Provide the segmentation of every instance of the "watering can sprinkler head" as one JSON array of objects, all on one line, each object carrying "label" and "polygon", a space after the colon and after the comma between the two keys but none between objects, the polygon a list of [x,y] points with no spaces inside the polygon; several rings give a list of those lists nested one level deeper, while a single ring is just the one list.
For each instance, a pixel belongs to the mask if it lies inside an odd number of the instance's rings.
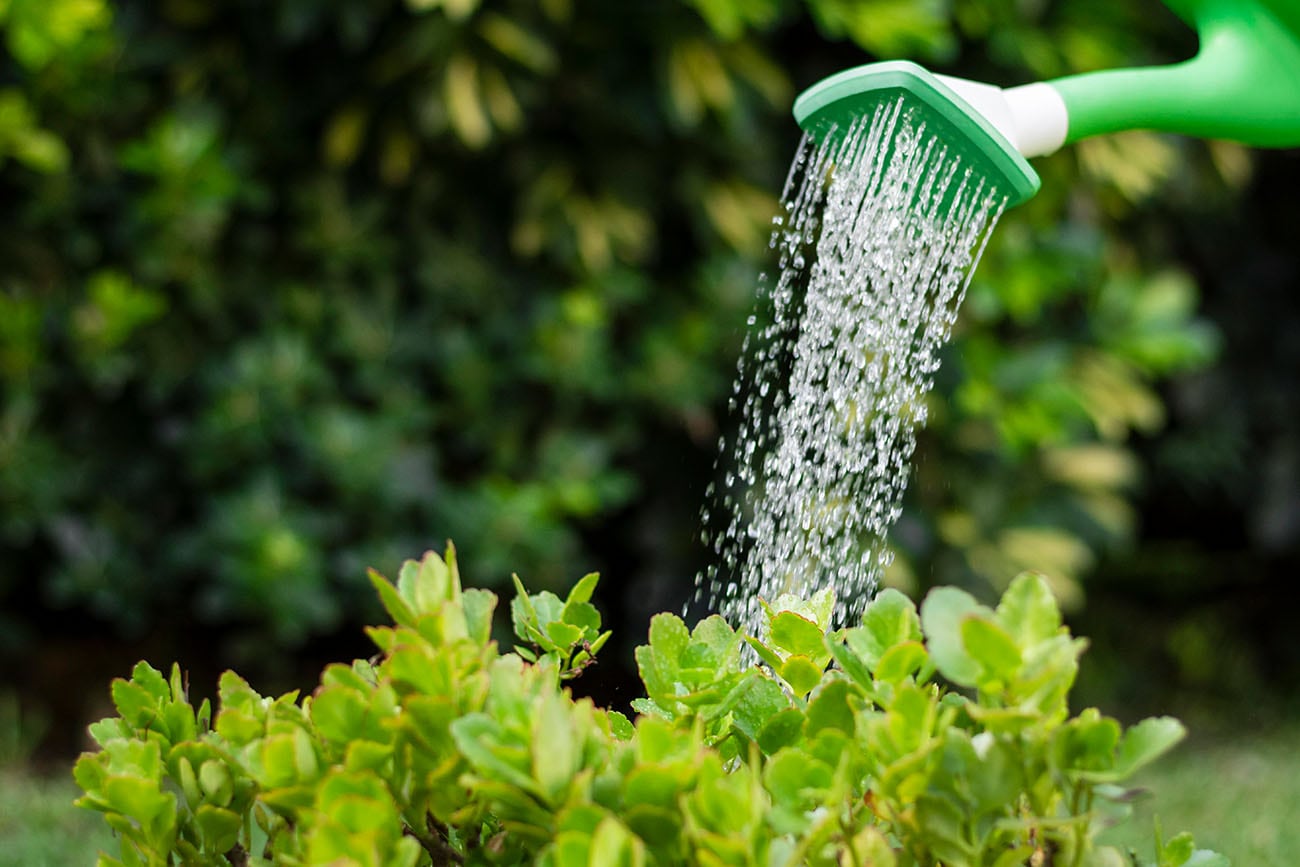
[{"label": "watering can sprinkler head", "polygon": [[793,110],[798,124],[817,140],[847,129],[854,118],[870,113],[878,104],[901,97],[968,164],[983,172],[1007,197],[1010,207],[1035,195],[1041,182],[1025,158],[1049,154],[1063,145],[1091,136],[1133,129],[1146,129],[1228,140],[1259,147],[1300,147],[1300,0],[1164,0],[1168,6],[1198,30],[1200,52],[1189,61],[1168,66],[1094,72],[1006,89],[987,84],[932,74],[915,64],[898,61],[871,64],[835,73],[799,95]]}]

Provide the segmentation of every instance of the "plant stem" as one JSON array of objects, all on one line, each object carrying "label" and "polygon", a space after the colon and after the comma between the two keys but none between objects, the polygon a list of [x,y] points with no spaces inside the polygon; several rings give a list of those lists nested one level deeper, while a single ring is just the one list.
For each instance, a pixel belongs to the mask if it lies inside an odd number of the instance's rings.
[{"label": "plant stem", "polygon": [[444,829],[430,816],[426,816],[426,824],[427,828],[425,832],[418,832],[411,826],[404,827],[404,832],[418,841],[430,857],[433,867],[448,867],[452,864],[464,864],[464,856],[460,853],[447,842]]}]

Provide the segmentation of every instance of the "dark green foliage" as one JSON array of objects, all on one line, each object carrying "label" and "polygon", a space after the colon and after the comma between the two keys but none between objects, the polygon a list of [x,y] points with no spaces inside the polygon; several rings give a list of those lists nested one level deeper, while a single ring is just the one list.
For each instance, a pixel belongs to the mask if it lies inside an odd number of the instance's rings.
[{"label": "dark green foliage", "polygon": [[[520,594],[511,606],[516,634],[536,637],[537,653],[502,655],[488,637],[494,595],[462,589],[454,555],[406,563],[396,585],[371,576],[395,625],[369,630],[380,653],[371,660],[327,667],[312,697],[263,698],[231,671],[222,677],[215,721],[206,701],[195,711],[177,667],[168,681],[145,662],[111,690],[118,715],[91,728],[101,751],[83,755],[75,769],[83,806],[100,811],[120,836],[120,860],[101,854],[99,865],[335,864],[404,867],[457,863],[589,867],[657,865],[872,865],[876,867],[1227,867],[1227,859],[1195,848],[1188,834],[1157,843],[1158,861],[1142,862],[1095,843],[1095,833],[1125,813],[1130,794],[1118,785],[1181,740],[1184,728],[1170,717],[1150,718],[1127,730],[1092,708],[1072,718],[1065,703],[1085,642],[1070,637],[1045,581],[1028,573],[1014,580],[995,611],[948,587],[932,591],[920,610],[895,590],[884,591],[858,628],[827,634],[831,598],[776,600],[762,638],[747,638],[772,669],[742,663],[740,638],[716,615],[689,629],[675,615],[659,614],[637,656],[648,694],[634,723],[561,687],[587,637],[566,631],[597,579],[585,577],[562,604],[550,593]],[[929,679],[935,671],[971,696]]]},{"label": "dark green foliage", "polygon": [[[702,491],[778,191],[797,133],[787,113],[795,88],[865,56],[917,55],[944,70],[1012,83],[1148,57],[1139,34],[1179,51],[1174,20],[1138,14],[1127,1],[1091,5],[1087,20],[1062,4],[691,0],[621,4],[594,0],[370,0],[208,4],[182,0],[16,0],[3,6],[5,84],[0,89],[0,190],[6,204],[0,252],[0,590],[5,607],[69,606],[127,632],[240,624],[286,648],[338,627],[369,601],[361,571],[450,535],[496,585],[514,564],[542,586],[555,586],[565,563],[594,561],[636,534],[655,537],[646,574],[685,572]],[[1098,552],[1131,532],[1129,431],[1158,428],[1163,414],[1154,379],[1207,358],[1215,335],[1194,319],[1195,285],[1126,232],[1138,209],[1200,153],[1141,134],[1043,161],[1044,194],[1005,219],[978,275],[932,408],[892,581],[919,575],[1002,586],[1023,566],[1043,567],[1066,599]],[[1249,157],[1224,145],[1215,165],[1249,167]],[[11,651],[30,639],[5,620]]]}]

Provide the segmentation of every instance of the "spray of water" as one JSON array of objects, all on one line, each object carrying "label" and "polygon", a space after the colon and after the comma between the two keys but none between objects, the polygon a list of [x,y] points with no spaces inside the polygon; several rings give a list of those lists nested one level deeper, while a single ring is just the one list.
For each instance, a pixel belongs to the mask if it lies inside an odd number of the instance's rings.
[{"label": "spray of water", "polygon": [[856,623],[892,557],[885,535],[900,513],[918,426],[926,421],[926,397],[974,267],[1006,198],[952,154],[900,101],[881,106],[820,146],[805,137],[793,162],[770,243],[779,256],[779,277],[763,281],[733,388],[732,407],[740,429],[721,443],[719,466],[724,475],[710,489],[703,515],[704,539],[713,552],[712,565],[697,578],[696,598],[756,635],[762,620],[759,602],[791,591],[805,597],[828,586],[836,590],[835,624]]}]

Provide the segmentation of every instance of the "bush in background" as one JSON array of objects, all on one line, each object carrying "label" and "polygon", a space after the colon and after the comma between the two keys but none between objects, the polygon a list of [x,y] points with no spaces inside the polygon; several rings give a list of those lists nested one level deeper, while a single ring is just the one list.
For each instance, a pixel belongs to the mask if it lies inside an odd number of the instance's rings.
[{"label": "bush in background", "polygon": [[[50,608],[81,615],[75,630],[180,636],[199,625],[235,637],[212,653],[267,659],[374,613],[361,572],[454,535],[477,573],[501,583],[514,565],[536,586],[555,586],[562,569],[634,562],[624,604],[633,623],[680,602],[702,554],[692,541],[779,185],[798,134],[787,114],[795,90],[836,69],[877,57],[911,56],[947,72],[1009,83],[1184,54],[1193,46],[1174,17],[1127,2],[1079,4],[698,0],[618,5],[590,0],[337,0],[239,4],[14,0],[0,8],[5,48],[0,99],[0,193],[7,203],[0,252],[0,653],[29,652]],[[1228,200],[1251,176],[1252,157],[1239,148],[1135,134],[1087,144],[1042,162],[1043,194],[1005,217],[977,275],[939,383],[902,524],[894,584],[1002,585],[1026,565],[1045,570],[1062,600],[1075,604],[1097,559],[1133,537],[1139,465],[1129,439],[1158,431],[1166,417],[1160,378],[1206,364],[1218,344],[1215,330],[1196,318],[1197,281],[1176,263],[1162,208],[1185,198]]]}]

